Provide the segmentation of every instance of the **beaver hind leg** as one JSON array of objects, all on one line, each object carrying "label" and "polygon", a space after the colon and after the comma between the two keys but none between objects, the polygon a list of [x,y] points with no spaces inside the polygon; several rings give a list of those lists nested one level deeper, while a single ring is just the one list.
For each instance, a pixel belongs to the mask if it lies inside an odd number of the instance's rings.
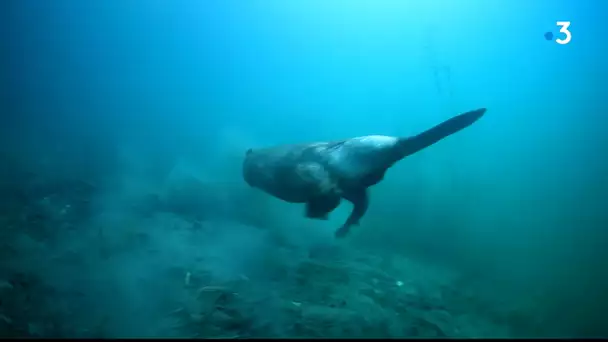
[{"label": "beaver hind leg", "polygon": [[338,229],[335,233],[335,238],[344,238],[348,234],[351,229],[352,225],[359,225],[359,221],[365,214],[368,208],[369,202],[369,197],[366,188],[361,188],[355,190],[349,191],[344,194],[344,198],[349,201],[353,204],[353,208],[351,213],[344,225]]},{"label": "beaver hind leg", "polygon": [[322,196],[316,197],[310,200],[306,204],[306,211],[305,216],[312,219],[327,220],[329,213],[333,211],[340,204],[341,198],[339,195],[324,195]]}]

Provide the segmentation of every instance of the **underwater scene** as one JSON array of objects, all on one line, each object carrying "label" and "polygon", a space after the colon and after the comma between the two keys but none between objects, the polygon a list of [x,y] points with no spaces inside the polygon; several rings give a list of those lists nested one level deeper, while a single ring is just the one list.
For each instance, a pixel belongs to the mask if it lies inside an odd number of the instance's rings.
[{"label": "underwater scene", "polygon": [[565,1],[483,0],[89,0],[4,0],[0,6],[0,338],[565,338],[608,337],[608,93],[606,89],[608,46],[604,26],[608,19],[608,3],[600,0]]}]

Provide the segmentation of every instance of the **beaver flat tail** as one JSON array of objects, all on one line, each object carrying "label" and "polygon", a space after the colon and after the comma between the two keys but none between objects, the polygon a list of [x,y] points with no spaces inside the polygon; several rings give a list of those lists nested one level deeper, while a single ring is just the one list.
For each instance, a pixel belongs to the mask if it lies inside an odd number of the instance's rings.
[{"label": "beaver flat tail", "polygon": [[439,124],[415,136],[400,139],[399,144],[400,153],[402,158],[406,157],[434,144],[439,141],[471,125],[483,116],[486,111],[486,108],[482,108],[458,115]]}]

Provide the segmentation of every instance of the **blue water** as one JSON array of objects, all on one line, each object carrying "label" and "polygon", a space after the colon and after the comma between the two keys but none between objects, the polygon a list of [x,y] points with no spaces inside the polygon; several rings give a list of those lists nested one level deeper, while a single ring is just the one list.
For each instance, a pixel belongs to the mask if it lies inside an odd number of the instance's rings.
[{"label": "blue water", "polygon": [[[608,184],[606,75],[608,50],[604,26],[608,11],[603,1],[360,0],[258,1],[146,1],[6,0],[0,4],[0,110],[2,121],[0,129],[0,336],[27,337],[538,337],[606,336],[605,308],[608,303],[606,195]],[[305,219],[302,205],[288,204],[245,185],[240,170],[246,150],[283,144],[331,140],[374,134],[409,137],[455,115],[482,107],[489,111],[472,126],[396,164],[371,191],[369,212],[348,238],[336,241],[332,234],[348,215],[351,205],[344,203],[325,221]],[[570,21],[571,41],[561,46],[554,39],[565,39],[556,21]]]}]

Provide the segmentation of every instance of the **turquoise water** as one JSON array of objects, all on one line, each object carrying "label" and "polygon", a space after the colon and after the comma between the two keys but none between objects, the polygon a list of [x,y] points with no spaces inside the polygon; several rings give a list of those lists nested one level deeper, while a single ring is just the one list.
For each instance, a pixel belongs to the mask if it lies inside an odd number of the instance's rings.
[{"label": "turquoise water", "polygon": [[[262,1],[10,1],[0,4],[2,83],[0,242],[0,336],[89,337],[523,337],[607,336],[604,308],[608,302],[606,193],[608,189],[605,80],[608,56],[604,24],[608,11],[602,1],[413,1],[356,0]],[[370,189],[370,207],[365,217],[346,239],[334,240],[333,233],[349,215],[350,204],[344,203],[325,221],[305,219],[302,205],[285,203],[245,185],[240,168],[247,149],[294,143],[331,140],[374,134],[405,136],[416,134],[457,114],[482,107],[489,109],[484,117],[469,128],[399,162],[387,172],[384,181]],[[562,45],[554,40],[564,38],[557,21],[570,21],[571,41]]]}]

